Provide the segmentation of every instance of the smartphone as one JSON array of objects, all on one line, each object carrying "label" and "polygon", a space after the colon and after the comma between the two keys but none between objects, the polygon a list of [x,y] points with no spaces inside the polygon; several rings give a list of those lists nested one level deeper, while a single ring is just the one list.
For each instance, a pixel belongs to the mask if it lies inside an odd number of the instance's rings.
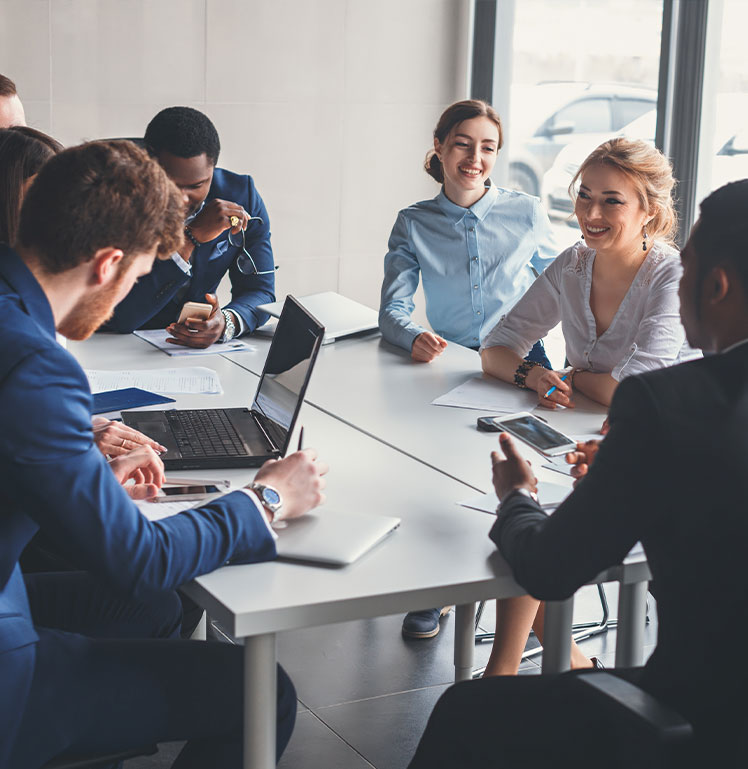
[{"label": "smartphone", "polygon": [[567,436],[551,427],[544,421],[529,412],[521,412],[510,415],[495,417],[494,421],[499,430],[509,433],[525,443],[543,455],[549,457],[562,455],[576,450],[576,442]]},{"label": "smartphone", "polygon": [[177,323],[182,324],[189,318],[205,320],[211,315],[213,309],[212,305],[206,303],[190,302],[185,303],[181,311]]},{"label": "smartphone", "polygon": [[220,492],[219,486],[212,484],[200,485],[170,486],[161,488],[158,495],[153,501],[159,502],[201,500],[207,495]]},{"label": "smartphone", "polygon": [[499,432],[503,429],[497,425],[496,421],[497,417],[491,416],[483,416],[477,418],[477,428],[479,431],[494,432]]}]

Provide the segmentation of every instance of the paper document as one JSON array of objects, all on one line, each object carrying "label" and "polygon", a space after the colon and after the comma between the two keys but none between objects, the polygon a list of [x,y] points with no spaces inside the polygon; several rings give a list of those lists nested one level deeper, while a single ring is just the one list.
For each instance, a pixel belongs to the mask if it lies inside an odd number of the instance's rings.
[{"label": "paper document", "polygon": [[[564,485],[543,481],[538,482],[538,497],[542,508],[547,511],[552,511],[570,494],[572,489],[571,485]],[[495,514],[499,504],[499,500],[494,492],[488,494],[480,495],[459,503],[461,506],[493,514]]]},{"label": "paper document", "polygon": [[173,516],[185,510],[200,506],[202,501],[183,501],[161,502],[149,502],[142,500],[137,500],[135,503],[143,515],[150,521],[154,521]]},{"label": "paper document", "polygon": [[151,330],[137,330],[132,333],[151,344],[167,354],[174,357],[193,356],[211,354],[222,354],[240,351],[254,351],[256,348],[240,339],[236,339],[223,343],[216,343],[204,349],[186,347],[166,342],[167,338],[174,338],[163,329],[155,329]]},{"label": "paper document", "polygon": [[444,395],[433,400],[431,405],[446,406],[480,410],[490,414],[512,413],[523,411],[530,411],[538,405],[538,398],[535,392],[520,389],[492,378],[482,378],[476,377],[468,380]]},{"label": "paper document", "polygon": [[87,375],[92,393],[135,387],[152,392],[160,393],[209,394],[222,394],[223,392],[218,375],[214,370],[206,367],[190,367],[186,368],[127,370],[85,370]]}]

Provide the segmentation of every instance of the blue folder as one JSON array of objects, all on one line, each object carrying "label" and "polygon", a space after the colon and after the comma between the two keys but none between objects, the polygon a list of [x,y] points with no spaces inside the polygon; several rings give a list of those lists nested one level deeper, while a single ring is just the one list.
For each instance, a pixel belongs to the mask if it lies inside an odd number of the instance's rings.
[{"label": "blue folder", "polygon": [[135,387],[101,392],[93,395],[93,406],[92,413],[94,414],[138,408],[151,405],[175,402],[175,399]]}]

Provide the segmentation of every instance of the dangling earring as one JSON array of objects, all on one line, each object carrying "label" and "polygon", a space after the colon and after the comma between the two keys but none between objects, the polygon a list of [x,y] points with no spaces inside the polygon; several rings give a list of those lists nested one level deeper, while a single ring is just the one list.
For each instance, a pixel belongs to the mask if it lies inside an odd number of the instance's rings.
[{"label": "dangling earring", "polygon": [[643,234],[642,249],[645,253],[647,250],[647,245],[648,235],[644,226],[643,228]]}]

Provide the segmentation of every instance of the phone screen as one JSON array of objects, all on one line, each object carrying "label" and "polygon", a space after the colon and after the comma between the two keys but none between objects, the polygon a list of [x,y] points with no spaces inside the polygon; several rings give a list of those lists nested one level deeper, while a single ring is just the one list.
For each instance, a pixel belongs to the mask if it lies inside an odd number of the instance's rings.
[{"label": "phone screen", "polygon": [[537,418],[529,415],[497,421],[501,425],[521,439],[540,450],[545,451],[562,446],[566,446],[575,443],[570,438],[552,428]]},{"label": "phone screen", "polygon": [[177,496],[187,495],[206,494],[217,493],[219,490],[218,486],[212,485],[175,486],[162,488],[161,493],[166,496],[179,497]]}]

